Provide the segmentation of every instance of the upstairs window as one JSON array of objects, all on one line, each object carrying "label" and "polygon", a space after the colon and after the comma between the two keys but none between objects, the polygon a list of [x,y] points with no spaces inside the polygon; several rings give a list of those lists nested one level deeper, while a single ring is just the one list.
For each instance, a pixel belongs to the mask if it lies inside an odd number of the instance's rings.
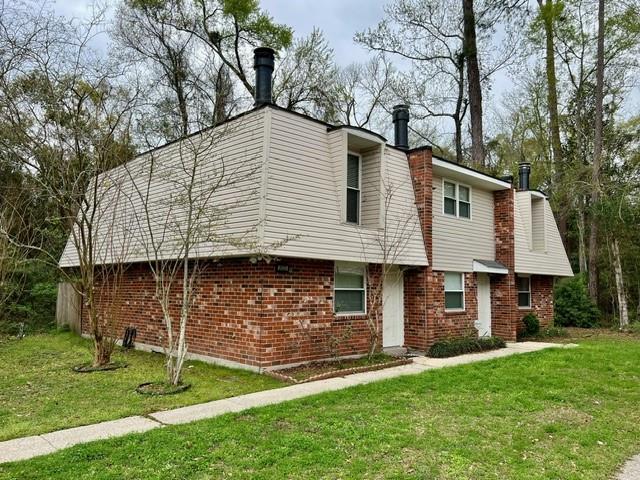
[{"label": "upstairs window", "polygon": [[464,302],[464,274],[455,272],[445,272],[445,283],[444,287],[445,293],[445,310],[464,310],[465,307]]},{"label": "upstairs window", "polygon": [[366,309],[365,268],[363,264],[336,263],[335,270],[334,293],[334,309],[336,313],[347,314],[352,314],[365,313]]},{"label": "upstairs window", "polygon": [[518,306],[521,308],[531,308],[531,292],[530,277],[518,276],[516,280],[517,281],[518,299]]},{"label": "upstairs window", "polygon": [[346,220],[348,223],[359,224],[360,220],[360,207],[361,185],[361,156],[354,154],[348,154],[347,159],[347,176],[346,207]]},{"label": "upstairs window", "polygon": [[443,182],[443,214],[470,219],[471,217],[471,192],[470,187],[453,182],[445,180]]}]

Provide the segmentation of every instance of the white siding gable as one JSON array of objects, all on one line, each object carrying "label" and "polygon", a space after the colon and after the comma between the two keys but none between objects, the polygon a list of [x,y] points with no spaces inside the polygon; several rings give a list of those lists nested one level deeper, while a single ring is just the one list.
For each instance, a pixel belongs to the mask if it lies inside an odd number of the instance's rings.
[{"label": "white siding gable", "polygon": [[[517,273],[550,275],[559,276],[572,276],[573,274],[570,264],[563,246],[553,213],[547,199],[537,192],[524,191],[515,193],[515,210],[514,215],[515,233],[515,269]],[[534,206],[532,211],[532,195]],[[541,224],[543,228],[535,228]]]}]

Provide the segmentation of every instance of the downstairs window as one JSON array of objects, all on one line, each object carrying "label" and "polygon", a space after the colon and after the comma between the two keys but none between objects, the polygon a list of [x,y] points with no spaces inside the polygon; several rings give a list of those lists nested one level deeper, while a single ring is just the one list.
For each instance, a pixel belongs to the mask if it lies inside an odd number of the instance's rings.
[{"label": "downstairs window", "polygon": [[348,314],[357,314],[366,312],[366,296],[365,267],[363,264],[345,263],[336,263],[335,270],[334,293],[334,309],[335,313]]}]

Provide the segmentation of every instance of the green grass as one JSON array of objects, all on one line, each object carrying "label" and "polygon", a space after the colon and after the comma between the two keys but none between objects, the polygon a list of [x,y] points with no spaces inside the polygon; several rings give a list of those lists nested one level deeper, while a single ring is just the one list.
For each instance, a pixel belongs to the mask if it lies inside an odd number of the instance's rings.
[{"label": "green grass", "polygon": [[128,368],[111,371],[87,373],[72,373],[71,367],[91,360],[90,342],[69,333],[31,335],[21,340],[0,338],[0,441],[8,439],[129,416],[208,401],[281,386],[283,383],[268,377],[241,370],[218,367],[201,362],[190,361],[185,364],[184,380],[193,385],[188,391],[174,395],[155,397],[141,395],[135,392],[135,387],[143,382],[164,380],[164,355],[135,351],[116,354],[113,359],[127,361]]},{"label": "green grass", "polygon": [[321,478],[549,479],[608,479],[627,458],[640,450],[640,342],[633,339],[600,338],[583,340],[578,348],[546,351],[435,371],[371,384],[181,426],[163,428],[143,434],[78,446],[52,455],[14,464],[0,465],[0,478],[63,479],[75,478],[126,479],[238,478],[243,479]]}]

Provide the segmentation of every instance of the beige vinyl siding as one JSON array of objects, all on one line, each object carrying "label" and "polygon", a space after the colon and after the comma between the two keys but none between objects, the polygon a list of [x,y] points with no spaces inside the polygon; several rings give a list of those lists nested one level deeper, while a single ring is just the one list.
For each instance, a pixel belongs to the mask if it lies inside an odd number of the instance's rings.
[{"label": "beige vinyl siding", "polygon": [[[288,238],[286,245],[270,252],[282,256],[368,262],[380,261],[381,257],[377,242],[380,236],[381,229],[345,224],[343,211],[344,169],[347,151],[347,133],[343,130],[328,131],[325,125],[284,111],[272,109],[267,199],[264,243],[268,252],[269,246]],[[396,222],[399,217],[412,219],[412,228],[405,229],[408,239],[396,261],[400,264],[417,265],[426,265],[426,256],[417,217],[408,165],[404,153],[386,148],[384,161],[389,164],[387,171],[392,181],[399,186],[390,211],[390,221]]]},{"label": "beige vinyl siding", "polygon": [[472,271],[472,263],[474,259],[487,260],[495,260],[494,211],[493,193],[471,186],[471,219],[453,217],[443,213],[443,177],[433,176],[433,268],[439,270],[463,272]]},{"label": "beige vinyl siding", "polygon": [[[153,249],[143,207],[144,203],[138,192],[148,192],[151,227],[160,258],[175,258],[181,245],[179,238],[184,229],[186,210],[180,206],[176,196],[180,189],[175,182],[186,182],[188,170],[194,157],[203,159],[194,191],[206,192],[224,167],[226,183],[217,189],[212,202],[223,214],[208,218],[215,221],[211,228],[219,240],[202,243],[195,247],[193,256],[214,257],[247,253],[247,249],[234,246],[231,240],[241,238],[248,243],[256,243],[260,216],[259,188],[261,184],[265,110],[261,109],[239,118],[232,122],[142,155],[122,166],[105,173],[98,180],[104,193],[99,196],[99,215],[95,244],[98,262],[122,261],[127,262],[146,261]],[[60,262],[61,267],[78,265],[77,255],[70,236]],[[148,183],[151,162],[154,166],[153,182]]]},{"label": "beige vinyl siding", "polygon": [[377,147],[361,153],[362,169],[361,215],[360,222],[365,227],[377,228],[381,226],[381,211],[382,207],[381,202],[382,189],[381,176],[381,147]]},{"label": "beige vinyl siding", "polygon": [[531,227],[532,249],[536,251],[546,251],[546,233],[545,210],[545,199],[537,197],[532,197],[531,206]]},{"label": "beige vinyl siding", "polygon": [[551,207],[546,199],[539,199],[543,203],[545,240],[546,250],[534,250],[531,232],[531,222],[532,218],[531,199],[532,192],[516,192],[515,199],[515,216],[514,220],[515,226],[515,273],[563,276],[572,276],[573,273],[563,245],[560,236]]}]

